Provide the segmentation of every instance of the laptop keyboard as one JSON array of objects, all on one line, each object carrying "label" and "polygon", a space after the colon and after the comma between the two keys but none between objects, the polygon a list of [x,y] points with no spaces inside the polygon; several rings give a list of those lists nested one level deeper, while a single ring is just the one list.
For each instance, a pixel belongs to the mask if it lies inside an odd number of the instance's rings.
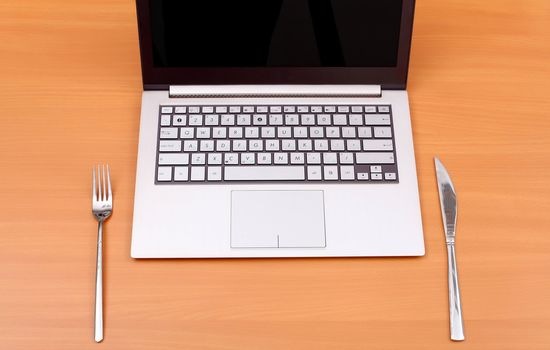
[{"label": "laptop keyboard", "polygon": [[160,106],[156,172],[156,184],[200,184],[236,182],[335,182],[396,183],[398,178],[391,110],[391,105],[247,105],[183,106]]}]

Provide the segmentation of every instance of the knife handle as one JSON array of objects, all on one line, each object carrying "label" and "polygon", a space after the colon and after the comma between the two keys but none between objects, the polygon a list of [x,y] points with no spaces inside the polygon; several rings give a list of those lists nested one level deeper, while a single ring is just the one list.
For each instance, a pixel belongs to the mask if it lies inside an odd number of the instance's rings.
[{"label": "knife handle", "polygon": [[460,292],[458,278],[455,253],[455,247],[454,242],[447,242],[448,264],[448,273],[449,295],[450,317],[450,322],[451,340],[456,341],[462,341],[465,339],[464,334],[464,329],[460,296]]}]

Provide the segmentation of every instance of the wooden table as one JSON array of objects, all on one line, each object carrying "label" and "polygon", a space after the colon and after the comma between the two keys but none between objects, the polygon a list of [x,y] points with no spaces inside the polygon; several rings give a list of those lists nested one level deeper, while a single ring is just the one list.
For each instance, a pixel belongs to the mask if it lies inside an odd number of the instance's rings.
[{"label": "wooden table", "polygon": [[[0,349],[7,349],[415,349],[550,349],[550,340],[550,2],[546,0],[420,0],[417,4],[409,85],[427,255],[420,258],[338,259],[192,260],[135,261],[129,257],[141,87],[137,29],[133,1],[0,0]],[[449,341],[446,257],[432,158],[439,155],[453,176],[459,199],[458,253],[467,340],[461,344]],[[99,346],[92,341],[96,241],[96,223],[90,213],[91,165],[103,161],[111,163],[115,192],[115,212],[106,227],[105,341]]]}]

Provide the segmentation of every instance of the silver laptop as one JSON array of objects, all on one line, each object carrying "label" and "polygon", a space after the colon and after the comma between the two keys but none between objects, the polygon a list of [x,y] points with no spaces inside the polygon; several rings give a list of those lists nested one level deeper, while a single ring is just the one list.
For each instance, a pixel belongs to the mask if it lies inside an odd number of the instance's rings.
[{"label": "silver laptop", "polygon": [[418,256],[424,254],[424,246],[409,108],[406,85],[414,6],[414,0],[327,0],[197,1],[137,0],[143,83],[142,103],[131,254],[135,258],[306,257],[369,256]]}]

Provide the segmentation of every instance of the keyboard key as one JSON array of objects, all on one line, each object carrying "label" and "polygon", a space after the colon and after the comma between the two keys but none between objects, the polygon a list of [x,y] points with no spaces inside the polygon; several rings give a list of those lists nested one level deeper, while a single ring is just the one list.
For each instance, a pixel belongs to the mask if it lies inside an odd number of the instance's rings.
[{"label": "keyboard key", "polygon": [[371,179],[374,180],[382,180],[382,174],[380,173],[371,173]]},{"label": "keyboard key", "polygon": [[361,114],[350,114],[349,119],[349,124],[353,126],[359,126],[363,125],[363,115]]},{"label": "keyboard key", "polygon": [[178,128],[168,127],[164,127],[160,128],[160,138],[163,139],[177,139],[178,137]]},{"label": "keyboard key", "polygon": [[353,153],[344,152],[339,154],[340,162],[342,164],[353,164],[354,162],[354,160]]},{"label": "keyboard key", "polygon": [[205,154],[203,153],[196,153],[191,155],[191,163],[195,165],[204,165],[205,163]]},{"label": "keyboard key", "polygon": [[356,129],[353,127],[342,127],[342,137],[347,138],[355,138],[356,136]]},{"label": "keyboard key", "polygon": [[177,152],[181,151],[182,143],[181,141],[169,141],[161,140],[159,144],[159,151],[162,152]]},{"label": "keyboard key", "polygon": [[338,113],[349,113],[350,109],[349,106],[337,106],[337,109]]},{"label": "keyboard key", "polygon": [[161,109],[161,113],[165,114],[169,114],[173,112],[173,107],[162,107]]},{"label": "keyboard key", "polygon": [[308,176],[308,180],[321,180],[322,178],[321,170],[321,166],[308,166],[307,168]]},{"label": "keyboard key", "polygon": [[363,111],[363,106],[352,106],[351,109],[352,113],[362,113]]},{"label": "keyboard key", "polygon": [[304,153],[301,153],[295,152],[290,154],[290,160],[291,164],[304,164],[305,162],[305,160]]},{"label": "keyboard key", "polygon": [[265,143],[265,149],[268,151],[279,151],[280,149],[280,144],[279,140],[266,140]]},{"label": "keyboard key", "polygon": [[284,151],[292,151],[296,150],[296,141],[294,140],[290,140],[284,139],[286,140],[282,140],[281,145],[281,149]]},{"label": "keyboard key", "polygon": [[312,140],[307,139],[305,140],[299,140],[298,143],[298,150],[303,151],[311,151],[312,149]]},{"label": "keyboard key", "polygon": [[294,126],[293,131],[294,138],[307,138],[308,134],[307,133],[307,127],[295,127]]},{"label": "keyboard key", "polygon": [[200,113],[200,107],[196,106],[190,106],[188,109],[188,111],[190,114],[195,113]]},{"label": "keyboard key", "polygon": [[279,138],[291,138],[292,134],[291,133],[291,128],[289,127],[279,127],[277,131],[277,134]]},{"label": "keyboard key", "polygon": [[299,125],[299,118],[298,114],[288,114],[286,115],[285,116],[285,124],[288,125]]},{"label": "keyboard key", "polygon": [[323,153],[323,163],[326,164],[337,164],[337,153]]},{"label": "keyboard key", "polygon": [[160,156],[158,161],[160,165],[184,165],[189,163],[189,154],[183,153],[162,153],[158,155]]},{"label": "keyboard key", "polygon": [[388,106],[378,106],[378,112],[383,113],[389,113],[390,111],[390,107]]},{"label": "keyboard key", "polygon": [[317,139],[315,140],[314,141],[314,145],[315,151],[328,151],[329,149],[329,145],[328,140],[324,139]]},{"label": "keyboard key", "polygon": [[336,107],[334,106],[324,106],[324,112],[327,113],[332,113],[336,112]]},{"label": "keyboard key", "polygon": [[286,153],[274,153],[273,156],[273,160],[274,164],[287,164],[288,162],[288,154]]},{"label": "keyboard key", "polygon": [[308,165],[309,164],[320,164],[321,162],[321,154],[316,152],[314,153],[307,153],[307,157],[306,155]]},{"label": "keyboard key", "polygon": [[221,125],[226,126],[236,125],[235,124],[235,115],[229,114],[225,114],[221,116]]},{"label": "keyboard key", "polygon": [[370,152],[366,153],[356,153],[356,164],[392,164],[395,162],[393,153],[389,152]]},{"label": "keyboard key", "polygon": [[272,180],[305,180],[305,171],[303,166],[247,166],[249,167],[241,166],[225,166],[224,179],[230,181],[252,181],[257,180],[261,181]]},{"label": "keyboard key", "polygon": [[333,117],[333,121],[334,125],[339,125],[339,126],[343,125],[347,125],[347,115],[343,114],[335,114]]},{"label": "keyboard key", "polygon": [[396,173],[390,172],[386,173],[384,175],[385,180],[391,180],[389,181],[396,180]]},{"label": "keyboard key", "polygon": [[281,113],[282,111],[282,107],[280,106],[270,106],[269,111],[271,113]]},{"label": "keyboard key", "polygon": [[214,111],[214,107],[212,106],[205,106],[203,107],[202,108],[202,113],[213,113]]},{"label": "keyboard key", "polygon": [[274,138],[275,136],[275,128],[273,127],[263,127],[262,126],[261,131],[262,138]]},{"label": "keyboard key", "polygon": [[188,181],[189,177],[189,171],[188,167],[175,167],[174,170],[174,181]]},{"label": "keyboard key", "polygon": [[345,149],[344,144],[344,140],[338,139],[334,140],[330,140],[330,149],[333,151],[342,151]]},{"label": "keyboard key", "polygon": [[193,166],[195,167],[191,167],[191,181],[204,181],[205,179],[205,167],[203,166]]},{"label": "keyboard key", "polygon": [[370,166],[370,168],[371,174],[372,172],[379,173],[377,172],[382,172],[382,167],[378,165],[376,166]]},{"label": "keyboard key", "polygon": [[368,180],[369,178],[369,174],[367,173],[361,172],[363,173],[357,173],[357,179],[360,180]]},{"label": "keyboard key", "polygon": [[227,129],[224,127],[216,127],[212,129],[212,137],[215,138],[226,138],[227,133]]},{"label": "keyboard key", "polygon": [[245,138],[258,138],[259,136],[259,128],[257,127],[246,127],[245,130]]},{"label": "keyboard key", "polygon": [[255,114],[253,117],[253,125],[267,125],[267,115],[265,114]]},{"label": "keyboard key", "polygon": [[193,126],[198,126],[202,125],[203,121],[203,115],[193,114],[188,116],[188,125]]},{"label": "keyboard key", "polygon": [[260,164],[271,164],[272,154],[270,153],[259,153],[257,159],[258,157],[257,163]]},{"label": "keyboard key", "polygon": [[370,127],[358,127],[358,137],[361,138],[371,138],[372,136],[372,131]]},{"label": "keyboard key", "polygon": [[247,125],[251,125],[251,115],[249,114],[240,114],[238,115],[237,116],[237,125],[241,125],[242,126]]},{"label": "keyboard key", "polygon": [[175,126],[182,126],[186,125],[187,117],[186,115],[174,115],[172,124]]},{"label": "keyboard key", "polygon": [[222,164],[222,154],[220,153],[209,153],[208,156],[208,164],[211,165],[217,165]]},{"label": "keyboard key", "polygon": [[247,151],[247,141],[245,140],[233,140],[232,143],[232,150],[235,151]]},{"label": "keyboard key", "polygon": [[200,139],[210,138],[210,128],[197,128],[196,138]]},{"label": "keyboard key", "polygon": [[322,113],[323,108],[320,106],[312,106],[310,109],[312,113]]},{"label": "keyboard key", "polygon": [[331,116],[328,114],[318,114],[317,117],[317,124],[320,125],[331,125]]},{"label": "keyboard key", "polygon": [[215,109],[215,113],[227,113],[227,107],[223,106],[216,106]]},{"label": "keyboard key", "polygon": [[207,126],[217,126],[219,123],[219,115],[211,114],[205,116],[204,124]]},{"label": "keyboard key", "polygon": [[329,138],[339,138],[340,136],[340,128],[338,127],[327,127],[326,130],[326,137]]},{"label": "keyboard key", "polygon": [[254,113],[254,106],[245,106],[242,108],[244,113]]},{"label": "keyboard key", "polygon": [[385,140],[371,139],[373,140],[363,140],[363,150],[368,151],[379,151],[377,150],[385,151],[389,151],[393,150],[393,142],[391,139]]},{"label": "keyboard key", "polygon": [[308,126],[315,125],[315,116],[312,114],[303,114],[301,117],[301,124],[305,126]]},{"label": "keyboard key", "polygon": [[255,153],[244,153],[242,154],[241,155],[241,164],[247,165],[251,165],[255,164]]},{"label": "keyboard key", "polygon": [[161,120],[160,122],[161,126],[170,126],[171,120],[171,116],[169,115],[161,115]]},{"label": "keyboard key", "polygon": [[286,113],[295,113],[296,109],[295,110],[295,106],[284,106],[283,110],[285,114]]},{"label": "keyboard key", "polygon": [[336,166],[324,166],[323,172],[324,174],[324,179],[327,180],[338,180],[338,167]]},{"label": "keyboard key", "polygon": [[181,106],[179,107],[175,107],[175,113],[178,114],[186,113],[187,109],[187,108],[183,106],[183,107]]},{"label": "keyboard key", "polygon": [[200,151],[203,152],[209,152],[214,151],[214,141],[212,140],[201,140],[200,143]]},{"label": "keyboard key", "polygon": [[275,126],[282,125],[283,123],[283,118],[282,114],[271,114],[269,117],[269,124]]},{"label": "keyboard key", "polygon": [[297,109],[298,113],[308,113],[309,111],[309,106],[298,106]]},{"label": "keyboard key", "polygon": [[224,164],[238,164],[239,159],[239,155],[236,153],[226,153],[224,156]]},{"label": "keyboard key", "polygon": [[263,149],[263,141],[261,140],[249,140],[249,147],[248,147],[250,151],[262,151]]},{"label": "keyboard key", "polygon": [[208,167],[207,171],[208,173],[208,177],[207,175],[208,181],[221,181],[222,176],[222,172],[221,167]]},{"label": "keyboard key", "polygon": [[324,136],[324,132],[323,127],[310,127],[309,133],[311,138],[323,138]]},{"label": "keyboard key", "polygon": [[190,139],[194,138],[194,133],[195,129],[190,127],[185,127],[180,129],[180,137],[183,139]]},{"label": "keyboard key", "polygon": [[340,169],[340,175],[342,180],[355,180],[355,175],[354,166],[341,166]]},{"label": "keyboard key", "polygon": [[198,150],[198,141],[196,140],[185,140],[184,143],[184,151],[187,152],[194,152]]},{"label": "keyboard key", "polygon": [[172,179],[172,167],[167,167],[159,166],[158,168],[157,177],[157,181],[171,181]]},{"label": "keyboard key", "polygon": [[239,106],[230,106],[229,108],[229,112],[232,113],[240,113],[241,111],[241,107]]},{"label": "keyboard key", "polygon": [[352,140],[346,140],[346,144],[348,152],[349,151],[360,151],[361,149],[361,144],[360,140],[354,139],[350,139]]},{"label": "keyboard key", "polygon": [[391,123],[390,117],[389,114],[377,114],[375,115],[366,115],[365,118],[365,124],[368,125],[390,125]]},{"label": "keyboard key", "polygon": [[364,109],[365,113],[376,113],[377,111],[377,110],[376,106],[365,106]]},{"label": "keyboard key", "polygon": [[230,127],[229,130],[229,138],[242,138],[243,134],[243,128],[241,127]]},{"label": "keyboard key", "polygon": [[216,141],[216,150],[218,151],[225,152],[230,151],[230,141],[228,140],[220,140]]},{"label": "keyboard key", "polygon": [[391,138],[392,136],[391,128],[389,127],[374,127],[374,136],[377,138]]}]

